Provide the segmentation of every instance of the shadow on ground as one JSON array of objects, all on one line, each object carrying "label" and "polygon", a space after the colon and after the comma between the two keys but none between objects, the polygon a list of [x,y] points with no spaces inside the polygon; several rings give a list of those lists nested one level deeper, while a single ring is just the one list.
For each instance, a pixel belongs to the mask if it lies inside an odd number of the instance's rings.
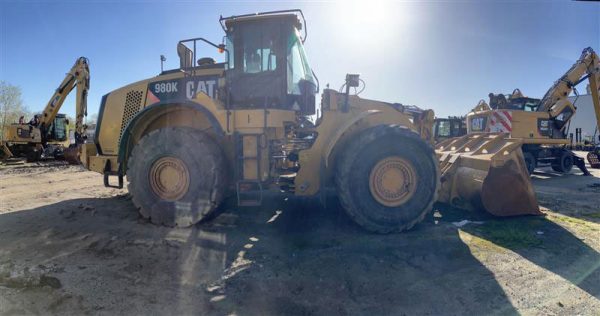
[{"label": "shadow on ground", "polygon": [[[461,228],[465,231],[516,253],[522,257],[540,267],[560,276],[600,300],[600,254],[568,230],[554,222],[546,216],[526,216],[507,218],[499,218],[480,213],[471,215],[472,220],[484,221],[484,225],[467,225]],[[560,215],[554,215],[553,220],[569,225],[577,224],[579,230],[589,230],[590,235],[597,237],[599,233],[596,227],[587,226],[585,222],[579,219]],[[444,221],[456,221],[464,218],[464,212],[450,208],[440,208]]]},{"label": "shadow on ground", "polygon": [[[312,202],[300,200],[279,200],[259,209],[228,208],[210,222],[188,229],[157,227],[139,218],[126,195],[112,198],[70,200],[29,210],[0,215],[0,292],[2,313],[30,313],[182,314],[367,314],[512,314],[516,312],[491,272],[476,259],[458,236],[458,230],[450,225],[436,225],[431,221],[422,223],[408,233],[387,235],[368,234],[354,224],[334,205],[324,210]],[[47,286],[50,277],[54,286]]]},{"label": "shadow on ground", "polygon": [[[226,208],[212,220],[189,229],[157,227],[139,218],[127,195],[112,198],[74,199],[33,209],[0,215],[0,313],[37,313],[176,314],[284,314],[289,315],[332,314],[513,314],[517,312],[492,272],[477,259],[459,236],[459,229],[449,222],[465,219],[465,213],[455,210],[442,210],[407,233],[384,235],[367,233],[350,221],[335,202],[324,209],[312,201],[280,198],[260,208]],[[561,276],[597,298],[600,255],[565,229],[542,217],[499,220],[483,216],[486,225],[466,226],[460,229],[517,253],[535,264]],[[537,231],[544,231],[543,237],[535,235]],[[483,219],[471,214],[470,220]]]},{"label": "shadow on ground", "polygon": [[[381,235],[367,233],[350,221],[337,205],[330,205],[325,211],[312,201],[291,200],[286,203],[268,205],[257,213],[238,210],[240,218],[240,232],[255,240],[244,252],[244,258],[252,262],[247,269],[229,276],[222,284],[219,290],[220,296],[213,306],[219,313],[308,315],[313,314],[473,314],[512,314],[516,312],[491,272],[478,261],[458,236],[458,229],[447,225],[439,227],[432,222],[420,224],[408,233]],[[262,222],[252,221],[258,215]]]}]

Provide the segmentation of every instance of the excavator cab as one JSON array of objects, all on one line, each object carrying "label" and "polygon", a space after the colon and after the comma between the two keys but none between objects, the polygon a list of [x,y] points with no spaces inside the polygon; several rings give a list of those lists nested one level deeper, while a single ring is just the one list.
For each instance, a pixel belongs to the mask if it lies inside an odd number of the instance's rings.
[{"label": "excavator cab", "polygon": [[221,18],[220,21],[226,33],[226,49],[229,55],[227,64],[226,77],[229,89],[229,105],[233,108],[269,108],[299,111],[302,115],[315,115],[315,95],[317,91],[317,83],[309,64],[303,46],[303,36],[299,33],[303,26],[299,18],[303,14],[298,10],[292,10]]},{"label": "excavator cab", "polygon": [[69,123],[67,118],[65,114],[57,114],[54,120],[47,130],[47,139],[55,141],[64,141],[68,139],[67,127]]}]

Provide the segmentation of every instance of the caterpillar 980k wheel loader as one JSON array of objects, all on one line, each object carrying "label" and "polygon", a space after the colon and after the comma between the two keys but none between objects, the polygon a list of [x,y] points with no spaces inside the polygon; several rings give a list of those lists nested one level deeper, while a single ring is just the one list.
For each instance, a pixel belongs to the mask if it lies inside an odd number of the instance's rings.
[{"label": "caterpillar 980k wheel loader", "polygon": [[[164,71],[158,76],[128,85],[105,95],[101,102],[94,144],[85,144],[81,155],[83,164],[89,169],[103,174],[108,186],[110,176],[118,176],[120,187],[126,175],[132,200],[143,216],[155,223],[171,226],[188,226],[208,217],[228,195],[235,196],[239,205],[260,205],[265,191],[283,191],[300,196],[320,196],[329,187],[334,187],[343,207],[350,217],[368,230],[379,232],[401,231],[410,228],[424,218],[438,199],[438,190],[442,201],[466,208],[491,207],[496,209],[527,200],[532,203],[507,206],[530,214],[532,205],[537,211],[537,204],[522,166],[520,150],[504,138],[489,139],[472,148],[487,154],[464,154],[457,151],[435,153],[432,146],[433,111],[400,104],[363,99],[350,93],[350,88],[359,86],[362,81],[357,75],[347,75],[344,88],[339,91],[324,88],[319,105],[315,97],[319,90],[318,80],[309,65],[300,31],[306,28],[301,10],[290,10],[221,18],[226,44],[216,44],[201,38],[180,41],[176,47],[181,62],[178,69]],[[482,195],[481,177],[486,178],[489,168],[502,169],[506,166],[507,176],[500,174],[499,181],[510,181],[520,177],[525,188],[497,205],[495,196]],[[197,58],[197,46],[207,44],[226,54],[226,63],[216,63],[210,58]],[[508,188],[511,183],[493,183]],[[440,170],[439,158],[443,161],[444,170]]]}]

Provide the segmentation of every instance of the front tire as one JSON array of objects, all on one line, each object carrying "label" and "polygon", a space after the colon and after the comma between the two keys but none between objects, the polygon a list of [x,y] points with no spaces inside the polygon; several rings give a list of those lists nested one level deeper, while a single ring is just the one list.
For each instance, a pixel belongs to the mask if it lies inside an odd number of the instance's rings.
[{"label": "front tire", "polygon": [[367,230],[380,233],[398,232],[409,229],[422,220],[431,209],[435,201],[439,184],[439,172],[437,160],[433,149],[415,133],[406,128],[398,126],[381,125],[369,129],[360,133],[339,156],[335,176],[335,182],[341,205],[352,219]]},{"label": "front tire", "polygon": [[555,161],[551,164],[552,169],[557,172],[564,173],[569,173],[571,170],[574,164],[574,160],[573,155],[570,151],[565,150],[561,150],[560,154],[558,156]]},{"label": "front tire", "polygon": [[188,227],[200,221],[210,215],[216,209],[223,199],[226,187],[226,179],[225,159],[221,149],[215,141],[207,134],[191,128],[183,127],[169,127],[153,131],[142,138],[134,148],[128,161],[127,179],[129,182],[128,189],[133,201],[143,217],[149,219],[156,224],[168,226]]}]

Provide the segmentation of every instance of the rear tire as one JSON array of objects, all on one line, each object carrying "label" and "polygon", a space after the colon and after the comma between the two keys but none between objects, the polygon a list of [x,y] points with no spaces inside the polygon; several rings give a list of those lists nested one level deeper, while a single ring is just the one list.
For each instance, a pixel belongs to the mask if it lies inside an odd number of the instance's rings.
[{"label": "rear tire", "polygon": [[191,128],[181,127],[169,127],[150,132],[139,141],[134,148],[128,161],[127,179],[129,182],[128,189],[134,203],[143,217],[150,219],[153,223],[168,226],[188,227],[209,216],[216,209],[223,199],[226,187],[226,176],[225,159],[221,149],[215,141],[207,134]]},{"label": "rear tire", "polygon": [[562,150],[556,159],[551,165],[552,169],[557,172],[565,173],[569,173],[571,170],[574,164],[574,160],[573,155],[571,152],[566,150]]},{"label": "rear tire", "polygon": [[338,156],[335,178],[335,182],[341,205],[349,216],[361,226],[370,231],[381,233],[398,232],[409,229],[422,220],[431,209],[437,198],[437,190],[439,186],[439,170],[437,160],[432,147],[420,138],[417,134],[406,128],[398,126],[381,125],[369,129],[360,133]]},{"label": "rear tire", "polygon": [[42,152],[36,148],[31,148],[26,154],[26,162],[36,162],[40,160],[41,158]]},{"label": "rear tire", "polygon": [[529,175],[532,175],[537,166],[537,161],[535,157],[532,153],[528,152],[523,152],[526,167]]}]

